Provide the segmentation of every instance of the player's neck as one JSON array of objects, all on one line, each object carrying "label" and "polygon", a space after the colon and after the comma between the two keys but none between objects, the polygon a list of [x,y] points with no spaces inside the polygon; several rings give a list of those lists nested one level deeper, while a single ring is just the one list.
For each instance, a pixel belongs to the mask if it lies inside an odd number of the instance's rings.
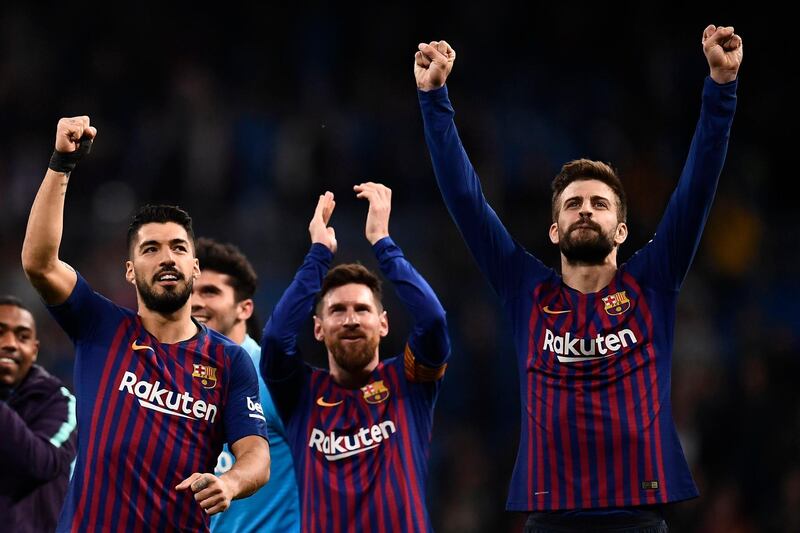
[{"label": "player's neck", "polygon": [[616,253],[612,252],[602,264],[596,265],[575,264],[568,262],[562,253],[561,262],[562,280],[567,286],[576,290],[584,294],[594,293],[599,291],[608,286],[611,281],[616,274],[617,270],[616,259]]},{"label": "player's neck", "polygon": [[153,311],[142,305],[139,306],[138,313],[146,330],[152,335],[157,338],[160,343],[171,344],[187,340],[193,337],[198,331],[196,324],[191,319],[191,309],[187,302],[182,308],[171,314],[164,314]]},{"label": "player's neck", "polygon": [[350,389],[357,389],[367,384],[370,376],[379,363],[379,359],[377,355],[371,362],[364,367],[356,371],[349,371],[338,366],[335,362],[332,355],[329,352],[329,361],[330,373],[335,382],[342,387]]},{"label": "player's neck", "polygon": [[241,345],[244,341],[247,333],[246,328],[246,321],[237,321],[234,325],[225,335],[237,344]]}]

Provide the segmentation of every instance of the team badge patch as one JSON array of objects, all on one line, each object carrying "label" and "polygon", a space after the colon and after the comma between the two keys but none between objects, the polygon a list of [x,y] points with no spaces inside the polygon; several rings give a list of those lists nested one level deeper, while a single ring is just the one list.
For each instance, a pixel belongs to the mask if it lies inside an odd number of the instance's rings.
[{"label": "team badge patch", "polygon": [[217,370],[215,367],[211,367],[200,364],[193,364],[193,368],[192,377],[199,378],[203,387],[207,389],[212,389],[216,386],[217,380]]},{"label": "team badge patch", "polygon": [[383,402],[389,397],[389,391],[384,384],[382,379],[381,381],[376,381],[365,386],[360,389],[362,391],[364,399],[367,403],[376,404]]},{"label": "team badge patch", "polygon": [[621,291],[614,294],[602,298],[605,310],[608,314],[613,316],[622,314],[630,308],[630,301],[626,295],[626,291]]}]

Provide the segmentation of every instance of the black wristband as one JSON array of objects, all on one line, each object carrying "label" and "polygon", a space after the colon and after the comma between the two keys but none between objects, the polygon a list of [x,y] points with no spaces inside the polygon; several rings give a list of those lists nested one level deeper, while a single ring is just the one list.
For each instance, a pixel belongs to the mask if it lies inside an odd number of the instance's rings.
[{"label": "black wristband", "polygon": [[84,135],[81,139],[77,150],[73,152],[64,152],[54,151],[49,162],[49,168],[57,172],[69,173],[73,171],[79,161],[82,157],[90,152],[92,144],[92,139]]}]

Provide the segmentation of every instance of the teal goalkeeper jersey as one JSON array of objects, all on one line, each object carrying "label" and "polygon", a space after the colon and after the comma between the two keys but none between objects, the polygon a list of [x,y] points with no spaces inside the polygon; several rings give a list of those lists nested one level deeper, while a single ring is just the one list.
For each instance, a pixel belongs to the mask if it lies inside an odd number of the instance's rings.
[{"label": "teal goalkeeper jersey", "polygon": [[[270,446],[271,466],[271,473],[269,482],[254,494],[249,497],[232,501],[229,509],[212,517],[210,530],[215,533],[275,532],[295,533],[300,531],[300,522],[298,493],[291,453],[287,442],[286,431],[263,380],[259,379],[260,397],[266,420]],[[261,348],[255,340],[248,336],[241,345],[250,356],[256,368],[260,366]],[[215,474],[220,475],[231,468],[235,460],[226,444],[218,459]]]}]

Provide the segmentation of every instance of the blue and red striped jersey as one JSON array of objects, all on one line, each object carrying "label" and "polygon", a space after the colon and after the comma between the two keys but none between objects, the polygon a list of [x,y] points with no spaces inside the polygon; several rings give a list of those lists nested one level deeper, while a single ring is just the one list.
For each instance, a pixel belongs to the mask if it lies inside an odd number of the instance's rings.
[{"label": "blue and red striped jersey", "polygon": [[736,82],[719,86],[708,77],[704,86],[701,114],[681,177],[652,240],[620,267],[609,285],[597,293],[583,294],[565,285],[561,277],[526,251],[510,235],[486,201],[476,173],[458,136],[446,87],[419,95],[427,142],[441,193],[473,256],[503,302],[512,324],[519,373],[522,428],[517,458],[506,509],[517,511],[591,509],[655,504],[692,498],[699,495],[683,454],[671,414],[670,376],[677,294],[693,258],[713,199],[724,160],[736,101]]},{"label": "blue and red striped jersey", "polygon": [[191,491],[176,491],[173,487],[195,472],[212,472],[224,442],[232,442],[249,435],[266,436],[265,421],[259,405],[258,378],[249,356],[234,342],[196,322],[199,333],[187,341],[164,345],[145,330],[139,316],[94,292],[79,274],[75,288],[65,303],[48,308],[76,346],[74,384],[77,399],[78,455],[57,531],[208,531],[209,517],[196,502]]},{"label": "blue and red striped jersey", "polygon": [[336,383],[329,372],[304,363],[297,351],[296,340],[299,327],[307,320],[333,254],[321,244],[313,245],[292,283],[280,300],[263,332],[261,370],[280,415],[285,421],[294,460],[300,495],[303,532],[334,532],[365,531],[388,533],[399,531],[416,532],[432,531],[425,502],[427,467],[435,403],[444,373],[449,348],[444,311],[430,287],[405,259],[397,246],[387,237],[373,246],[383,274],[393,283],[399,297],[414,318],[414,329],[407,342],[404,355],[381,361],[364,386],[357,389],[345,388]]}]

